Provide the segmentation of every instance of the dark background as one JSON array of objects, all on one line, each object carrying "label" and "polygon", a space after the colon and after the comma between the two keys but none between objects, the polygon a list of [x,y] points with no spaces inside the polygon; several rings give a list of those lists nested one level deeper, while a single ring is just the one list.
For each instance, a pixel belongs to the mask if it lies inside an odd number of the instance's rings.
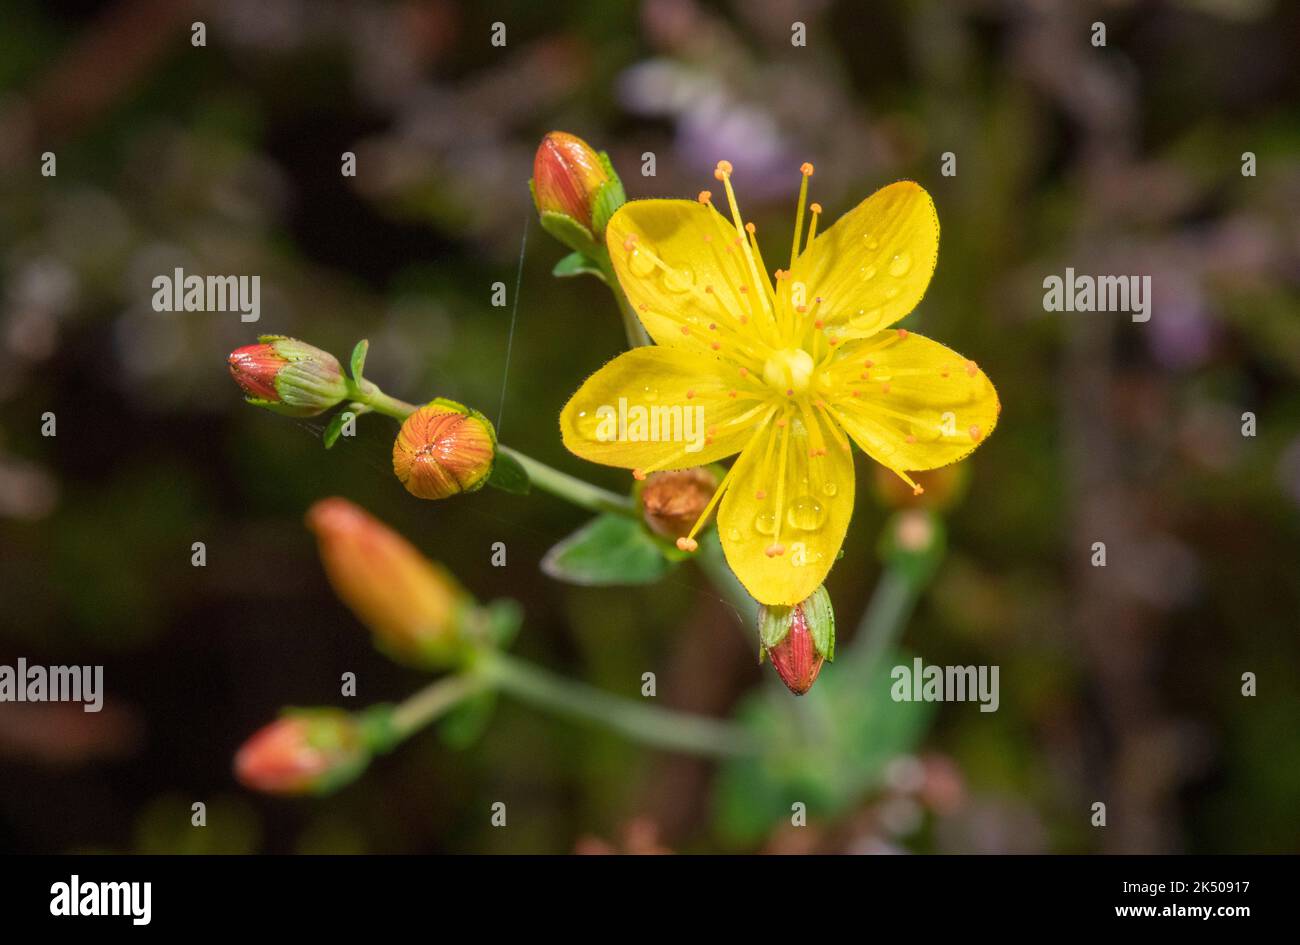
[{"label": "dark background", "polygon": [[[1262,0],[1141,3],[882,2],[364,3],[295,0],[3,2],[0,6],[0,662],[103,663],[108,697],[100,715],[73,706],[0,704],[0,849],[11,851],[566,851],[589,839],[684,850],[1295,851],[1300,836],[1296,611],[1300,488],[1300,5]],[[232,753],[284,704],[337,704],[340,673],[357,672],[362,702],[398,699],[425,680],[386,661],[329,590],[301,516],[314,499],[344,494],[395,526],[483,598],[512,596],[527,609],[519,653],[609,689],[633,693],[644,670],[659,673],[661,702],[723,716],[761,678],[751,637],[698,572],[684,567],[658,587],[612,591],[566,587],[539,574],[535,562],[584,518],[557,501],[490,492],[436,505],[408,497],[388,468],[393,423],[365,417],[356,440],[324,453],[317,421],[292,421],[244,406],[226,371],[225,355],[262,332],[296,334],[343,357],[359,337],[372,341],[367,374],[399,398],[455,397],[499,421],[503,442],[616,489],[627,477],[580,463],[560,446],[556,417],[572,389],[625,343],[611,297],[596,281],[549,278],[562,249],[537,227],[526,185],[538,139],[559,127],[609,150],[631,196],[694,196],[724,156],[760,232],[788,233],[802,160],[817,164],[814,193],[832,220],[885,182],[913,177],[934,194],[943,228],[938,272],[918,315],[927,333],[976,358],[998,386],[1004,409],[997,433],[968,461],[969,491],[949,517],[950,554],[903,639],[928,662],[1000,664],[1003,701],[997,714],[945,705],[913,754],[948,777],[950,802],[912,818],[887,786],[797,832],[775,819],[766,837],[734,837],[715,815],[712,765],[665,755],[505,702],[477,745],[454,751],[428,731],[331,799],[288,802],[251,795],[232,781]],[[1153,276],[1153,319],[1043,312],[1041,279],[1064,270]],[[261,274],[263,317],[152,312],[150,279],[179,265],[189,272]],[[873,549],[887,509],[872,497],[869,463],[859,462],[859,510],[829,588],[849,634],[879,571]],[[508,383],[501,399],[510,310],[490,306],[491,283],[513,286],[525,224],[529,227]],[[510,830],[491,829],[488,807],[509,800]],[[1087,825],[1093,801],[1108,801],[1109,827]],[[208,804],[208,829],[188,826],[192,802]],[[1090,568],[1091,543],[1107,542],[1108,568]],[[492,542],[507,542],[509,567],[489,566]],[[357,178],[339,175],[341,152],[358,154]],[[191,542],[207,543],[207,568],[190,567]],[[790,46],[792,21],[807,23],[808,47]],[[1107,47],[1089,45],[1093,20],[1107,23]],[[190,46],[192,21],[207,23],[207,47]],[[1258,177],[1241,176],[1242,151],[1258,155]],[[1259,674],[1259,696],[1240,695],[1245,671]],[[939,176],[942,152],[957,154],[957,176]],[[57,153],[57,177],[38,173],[45,150]],[[657,154],[657,177],[639,175],[644,151]],[[1258,436],[1241,436],[1242,412],[1258,416]],[[506,48],[488,43],[496,20],[507,24]],[[40,436],[44,412],[56,413],[58,437]]]}]

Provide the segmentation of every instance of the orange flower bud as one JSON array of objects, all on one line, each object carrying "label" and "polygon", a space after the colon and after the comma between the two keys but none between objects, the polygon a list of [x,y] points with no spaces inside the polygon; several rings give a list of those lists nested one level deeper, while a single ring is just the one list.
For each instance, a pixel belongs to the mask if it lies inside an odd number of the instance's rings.
[{"label": "orange flower bud", "polygon": [[237,779],[246,787],[267,793],[293,795],[326,793],[354,779],[368,764],[370,754],[359,722],[341,709],[321,709],[287,710],[281,718],[259,730],[244,743],[235,756],[234,767]]},{"label": "orange flower bud", "polygon": [[682,470],[653,473],[645,481],[640,490],[640,502],[645,522],[657,534],[672,539],[687,536],[717,490],[718,480],[712,471],[704,467],[694,467]]},{"label": "orange flower bud", "polygon": [[820,585],[811,596],[793,607],[763,606],[759,618],[760,639],[765,652],[785,685],[797,696],[806,693],[815,682],[825,661],[834,659],[835,628],[834,615],[829,596]]},{"label": "orange flower bud", "polygon": [[481,414],[453,401],[439,398],[418,409],[404,421],[393,447],[393,471],[409,492],[420,498],[440,499],[481,488],[491,471],[496,451],[495,432],[490,422]]},{"label": "orange flower bud", "polygon": [[593,209],[600,188],[611,179],[597,153],[583,140],[569,133],[554,131],[544,137],[535,155],[533,185],[535,203],[539,212],[556,212],[567,216],[593,231]]},{"label": "orange flower bud", "polygon": [[307,525],[317,536],[322,562],[336,594],[373,633],[379,646],[396,659],[421,666],[442,668],[454,663],[463,651],[463,632],[475,606],[472,598],[445,569],[422,556],[409,542],[351,502],[338,497],[319,501],[307,513]]},{"label": "orange flower bud", "polygon": [[231,375],[244,391],[248,402],[292,416],[314,416],[337,405],[350,395],[351,387],[338,361],[329,353],[297,340],[283,336],[260,336],[258,343],[237,348],[228,358]]}]

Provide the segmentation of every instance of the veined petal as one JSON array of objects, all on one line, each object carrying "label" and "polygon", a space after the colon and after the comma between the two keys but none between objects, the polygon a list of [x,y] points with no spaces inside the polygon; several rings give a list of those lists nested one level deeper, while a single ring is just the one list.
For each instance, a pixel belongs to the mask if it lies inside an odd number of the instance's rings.
[{"label": "veined petal", "polygon": [[729,565],[747,590],[762,604],[791,606],[807,598],[824,580],[840,550],[851,517],[855,487],[852,456],[848,441],[820,412],[811,407],[782,426],[770,422],[765,435],[758,436],[738,458],[732,482],[720,506],[718,524],[720,538]]},{"label": "veined petal", "polygon": [[615,273],[634,310],[655,342],[661,346],[694,350],[754,367],[753,359],[745,356],[745,342],[757,329],[753,317],[770,322],[767,275],[757,272],[763,283],[756,285],[734,225],[709,205],[687,200],[656,199],[628,202],[615,213],[607,227],[606,238]]},{"label": "veined petal", "polygon": [[791,267],[791,285],[801,284],[808,303],[820,297],[816,312],[826,325],[840,327],[842,337],[864,337],[890,325],[909,314],[922,299],[935,269],[938,253],[939,223],[933,201],[924,189],[912,181],[901,181],[882,188],[817,236]]},{"label": "veined petal", "polygon": [[841,346],[831,367],[833,392],[829,396],[834,414],[855,442],[876,461],[896,471],[923,470],[944,466],[964,458],[994,430],[1001,408],[992,382],[976,364],[933,340],[903,330],[890,330]]},{"label": "veined petal", "polygon": [[592,462],[647,471],[704,465],[740,451],[764,407],[759,400],[742,390],[734,391],[721,363],[714,358],[686,350],[653,346],[637,348],[619,355],[586,380],[561,411],[562,438],[569,451]]}]

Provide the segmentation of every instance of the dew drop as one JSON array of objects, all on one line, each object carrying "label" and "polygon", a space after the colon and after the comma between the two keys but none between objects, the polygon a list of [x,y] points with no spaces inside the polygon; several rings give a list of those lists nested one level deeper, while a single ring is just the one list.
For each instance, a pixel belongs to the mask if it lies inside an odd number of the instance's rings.
[{"label": "dew drop", "polygon": [[879,241],[868,234],[864,237],[866,242],[865,243],[867,250],[876,250],[879,246]]},{"label": "dew drop", "polygon": [[902,277],[910,270],[912,263],[912,258],[909,252],[904,251],[894,256],[888,267],[888,271],[891,276],[898,277]]},{"label": "dew drop", "polygon": [[776,531],[776,522],[775,515],[770,512],[764,512],[755,517],[754,527],[757,532],[764,535],[773,535]]},{"label": "dew drop", "polygon": [[832,497],[836,495],[838,491],[838,487],[836,483],[827,481],[822,488],[822,493],[828,497]]},{"label": "dew drop", "polygon": [[678,293],[689,291],[695,280],[693,271],[687,268],[680,269],[668,269],[663,272],[663,281],[665,289],[671,292]]},{"label": "dew drop", "polygon": [[786,518],[789,525],[794,528],[805,531],[813,531],[821,527],[826,518],[826,511],[821,502],[811,496],[805,495],[794,500],[787,511]]},{"label": "dew drop", "polygon": [[655,271],[655,263],[645,254],[634,248],[629,254],[628,266],[633,275],[642,278],[649,276]]},{"label": "dew drop", "polygon": [[868,281],[874,278],[877,273],[877,268],[873,265],[868,265],[861,270],[862,277],[864,281]]},{"label": "dew drop", "polygon": [[644,401],[651,402],[658,400],[659,396],[659,392],[657,388],[650,386],[644,386],[642,393],[642,397]]}]

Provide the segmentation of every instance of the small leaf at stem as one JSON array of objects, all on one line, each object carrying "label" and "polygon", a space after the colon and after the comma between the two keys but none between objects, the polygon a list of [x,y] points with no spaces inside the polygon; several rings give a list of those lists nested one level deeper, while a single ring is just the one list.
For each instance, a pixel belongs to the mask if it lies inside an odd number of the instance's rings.
[{"label": "small leaf at stem", "polygon": [[514,494],[525,495],[531,491],[531,481],[524,467],[515,459],[506,453],[498,451],[495,457],[492,469],[487,480],[488,484],[503,491]]},{"label": "small leaf at stem", "polygon": [[671,567],[659,544],[639,522],[620,515],[606,514],[593,520],[552,548],[541,561],[542,570],[551,577],[570,583],[587,586],[636,585],[652,583],[664,575]]},{"label": "small leaf at stem", "polygon": [[369,343],[367,339],[362,339],[356,344],[351,355],[350,361],[350,365],[353,382],[357,385],[362,384],[363,371],[368,349]]},{"label": "small leaf at stem", "polygon": [[594,276],[605,282],[605,275],[597,262],[580,252],[574,252],[563,258],[556,264],[552,271],[552,275],[558,278],[567,278],[585,274]]}]

